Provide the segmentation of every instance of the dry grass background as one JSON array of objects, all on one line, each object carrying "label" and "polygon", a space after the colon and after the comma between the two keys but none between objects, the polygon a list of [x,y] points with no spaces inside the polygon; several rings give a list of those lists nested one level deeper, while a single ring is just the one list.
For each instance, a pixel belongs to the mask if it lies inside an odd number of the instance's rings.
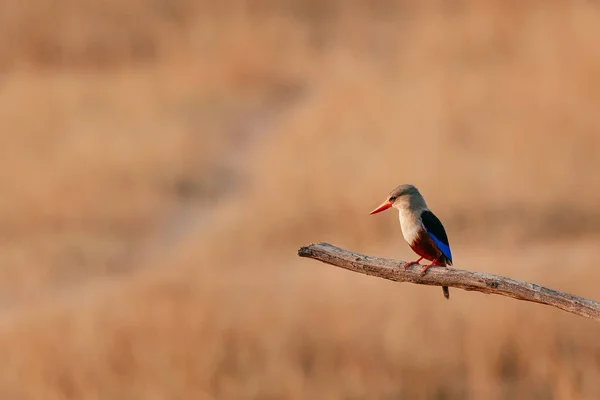
[{"label": "dry grass background", "polygon": [[414,257],[401,238],[395,214],[367,215],[397,183],[417,184],[448,229],[457,266],[508,275],[599,299],[600,172],[600,10],[596,2],[440,1],[220,1],[7,0],[0,4],[0,266],[0,399],[296,399],[305,398],[350,399],[595,399],[600,397],[600,328],[594,323],[540,306],[455,290],[446,302],[437,289],[398,285],[337,270],[295,257],[298,246],[322,239],[358,251],[406,259]]}]

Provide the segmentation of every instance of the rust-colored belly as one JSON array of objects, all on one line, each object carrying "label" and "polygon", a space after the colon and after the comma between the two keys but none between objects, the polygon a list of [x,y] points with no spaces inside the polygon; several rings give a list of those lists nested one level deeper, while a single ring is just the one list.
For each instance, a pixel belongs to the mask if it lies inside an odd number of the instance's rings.
[{"label": "rust-colored belly", "polygon": [[439,261],[439,264],[445,265],[445,257],[441,257],[442,255],[441,251],[437,247],[433,241],[429,236],[425,230],[422,230],[417,237],[413,242],[409,244],[411,248],[415,253],[424,258],[430,261],[437,260]]}]

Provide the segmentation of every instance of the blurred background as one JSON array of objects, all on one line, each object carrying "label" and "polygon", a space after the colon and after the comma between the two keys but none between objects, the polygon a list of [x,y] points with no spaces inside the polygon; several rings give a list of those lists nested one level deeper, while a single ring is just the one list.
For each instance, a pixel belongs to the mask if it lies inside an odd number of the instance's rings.
[{"label": "blurred background", "polygon": [[398,183],[416,184],[447,229],[456,267],[506,275],[600,300],[600,112],[600,7],[597,2],[500,1],[182,0],[2,0],[0,12],[0,399],[600,399],[600,328],[598,324],[548,307],[454,289],[446,302],[439,288],[404,285],[351,273],[296,256],[297,248],[310,242],[325,241],[362,253],[408,260],[416,258],[402,238],[396,212],[368,215]]}]

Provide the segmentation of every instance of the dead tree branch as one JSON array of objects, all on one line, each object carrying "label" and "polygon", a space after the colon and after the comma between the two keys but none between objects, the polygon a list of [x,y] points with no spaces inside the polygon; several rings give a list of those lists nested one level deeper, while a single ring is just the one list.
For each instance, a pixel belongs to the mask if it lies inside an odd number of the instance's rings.
[{"label": "dead tree branch", "polygon": [[406,270],[403,267],[405,262],[396,260],[373,257],[356,253],[325,243],[319,243],[301,247],[298,251],[299,256],[313,259],[352,271],[393,281],[438,286],[445,286],[490,294],[495,294],[513,298],[552,306],[577,315],[600,321],[600,303],[595,301],[534,284],[487,273],[449,268],[431,267],[423,277],[420,276],[421,266],[413,266]]}]

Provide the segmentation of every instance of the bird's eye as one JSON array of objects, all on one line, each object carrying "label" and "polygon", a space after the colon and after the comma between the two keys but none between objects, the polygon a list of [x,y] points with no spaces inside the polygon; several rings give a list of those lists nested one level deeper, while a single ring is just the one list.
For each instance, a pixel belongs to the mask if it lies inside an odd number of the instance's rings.
[{"label": "bird's eye", "polygon": [[390,202],[394,202],[396,200],[396,196],[391,196],[389,199]]}]

